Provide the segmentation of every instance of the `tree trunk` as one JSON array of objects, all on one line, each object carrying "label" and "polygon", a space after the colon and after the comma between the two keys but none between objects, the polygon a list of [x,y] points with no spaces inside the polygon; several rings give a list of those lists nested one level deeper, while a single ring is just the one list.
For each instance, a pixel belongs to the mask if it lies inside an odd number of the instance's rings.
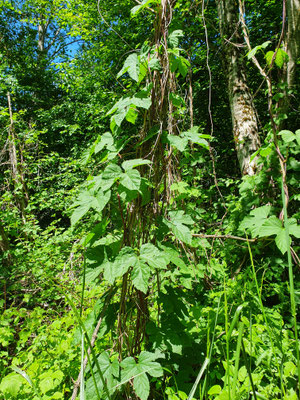
[{"label": "tree trunk", "polygon": [[37,42],[38,48],[38,57],[40,58],[44,56],[46,52],[45,45],[45,41],[48,28],[50,21],[51,20],[44,21],[44,18],[42,14],[40,14],[39,19],[40,17],[40,20],[38,24],[38,44]]},{"label": "tree trunk", "polygon": [[12,178],[15,189],[21,189],[21,194],[16,196],[16,201],[18,206],[24,223],[26,222],[26,214],[25,209],[27,205],[28,200],[28,196],[24,176],[23,169],[23,165],[18,162],[16,142],[16,135],[11,102],[11,97],[9,92],[7,92],[8,107],[10,116],[9,137],[9,153],[10,163],[12,174]]},{"label": "tree trunk", "polygon": [[293,89],[296,73],[296,67],[300,52],[300,0],[287,0],[286,4],[287,10],[288,25],[288,29],[286,37],[286,48],[289,59],[287,67],[287,84],[289,89]]},{"label": "tree trunk", "polygon": [[220,32],[223,40],[224,58],[228,83],[228,91],[231,110],[234,140],[238,159],[241,171],[243,175],[254,175],[257,169],[257,159],[250,160],[251,156],[260,146],[260,141],[258,133],[258,126],[255,109],[252,100],[251,94],[247,82],[242,48],[243,46],[243,39],[240,30],[238,14],[238,6],[234,0],[217,0],[217,4]]},{"label": "tree trunk", "polygon": [[[290,107],[290,93],[295,90],[295,83],[297,63],[300,53],[300,0],[287,0],[286,3],[287,25],[286,33],[284,41],[284,49],[288,55],[289,59],[284,72],[283,81],[286,85],[285,95],[280,106],[282,113],[287,114]],[[280,127],[281,128],[285,127],[284,120]]]}]

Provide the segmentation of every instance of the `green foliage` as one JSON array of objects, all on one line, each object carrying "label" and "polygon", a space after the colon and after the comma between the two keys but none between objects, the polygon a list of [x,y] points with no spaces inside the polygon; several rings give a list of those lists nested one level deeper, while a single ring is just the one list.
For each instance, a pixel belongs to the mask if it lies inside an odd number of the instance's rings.
[{"label": "green foliage", "polygon": [[[297,83],[292,94],[284,81],[285,65],[290,59],[280,47],[274,60],[278,75],[273,72],[273,120],[267,115],[268,101],[261,90],[257,71],[247,64],[248,83],[253,91],[261,123],[261,147],[251,157],[259,160],[256,175],[241,178],[237,168],[227,96],[226,74],[219,66],[228,48],[220,46],[215,30],[217,9],[214,2],[208,2],[203,15],[191,1],[178,0],[172,9],[156,0],[144,0],[133,7],[127,0],[115,2],[85,3],[76,0],[62,6],[56,2],[26,1],[17,5],[7,2],[0,3],[0,125],[1,129],[0,220],[0,281],[2,289],[0,327],[0,399],[69,399],[81,370],[78,399],[166,399],[170,400],[203,399],[247,399],[251,397],[297,399],[299,395],[299,357],[295,342],[297,327],[296,311],[300,303],[298,273],[296,267],[299,236],[299,161],[300,131],[293,108],[284,112],[286,95],[290,96],[288,103],[297,97]],[[271,0],[266,3],[247,1],[247,23],[252,43],[262,43],[246,54],[249,61],[254,56],[270,67],[275,52],[265,52],[278,33],[281,15],[277,1]],[[282,211],[281,186],[283,177],[289,191],[288,214]],[[44,52],[36,45],[43,26],[46,30]],[[14,146],[17,159],[17,175],[13,175],[12,155]],[[7,90],[11,93],[12,107],[8,107]],[[89,351],[89,360],[84,368],[84,360]],[[275,133],[269,127],[275,123]]]},{"label": "green foliage", "polygon": [[[275,64],[278,68],[282,68],[285,62],[286,63],[288,60],[288,56],[286,52],[280,48],[279,48],[276,53],[275,59],[274,60]],[[268,65],[270,66],[274,56],[274,52],[272,51],[270,51],[266,53],[265,57]]]}]

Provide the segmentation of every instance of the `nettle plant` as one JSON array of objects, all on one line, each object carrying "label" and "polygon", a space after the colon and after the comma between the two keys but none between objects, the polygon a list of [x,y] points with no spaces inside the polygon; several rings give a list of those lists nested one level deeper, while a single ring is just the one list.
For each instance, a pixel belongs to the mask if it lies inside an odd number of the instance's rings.
[{"label": "nettle plant", "polygon": [[[170,279],[171,271],[176,269],[176,276],[187,273],[187,268],[181,254],[181,246],[192,245],[193,241],[191,229],[194,223],[193,219],[181,210],[171,210],[172,184],[179,180],[178,162],[179,152],[185,151],[189,142],[207,149],[209,135],[201,135],[197,126],[184,131],[183,118],[189,120],[185,101],[176,91],[177,78],[186,78],[190,62],[182,56],[183,50],[179,48],[179,39],[184,35],[179,29],[168,34],[172,13],[168,6],[156,1],[150,4],[156,11],[154,44],[145,43],[140,51],[128,56],[117,77],[127,74],[135,83],[136,91],[118,101],[107,114],[110,118],[110,131],[100,135],[92,146],[84,153],[85,164],[93,157],[99,157],[104,169],[99,175],[89,177],[72,207],[71,220],[73,227],[81,221],[89,212],[97,223],[82,241],[86,249],[83,282],[83,294],[85,285],[103,279],[109,283],[114,290],[115,307],[110,328],[113,338],[113,343],[110,353],[102,353],[86,385],[90,395],[101,397],[110,395],[121,388],[129,397],[132,387],[138,397],[146,400],[150,392],[149,375],[154,378],[164,375],[162,368],[156,360],[164,356],[159,352],[153,353],[147,351],[147,336],[146,327],[150,320],[157,325],[161,324],[158,297],[166,279]],[[121,128],[127,122],[136,126],[136,134],[126,138]],[[141,11],[142,6],[136,6],[132,12],[133,17]],[[134,156],[127,160],[127,154]]]}]

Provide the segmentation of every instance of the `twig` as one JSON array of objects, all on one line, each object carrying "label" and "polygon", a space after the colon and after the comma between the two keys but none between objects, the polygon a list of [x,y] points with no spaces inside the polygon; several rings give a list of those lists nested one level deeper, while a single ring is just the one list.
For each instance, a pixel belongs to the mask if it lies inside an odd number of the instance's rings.
[{"label": "twig", "polygon": [[101,12],[100,5],[100,0],[98,0],[97,3],[97,9],[100,16],[104,23],[119,37],[126,45],[132,49],[132,47],[118,32],[112,28],[110,24],[105,20]]},{"label": "twig", "polygon": [[218,235],[196,234],[192,234],[192,236],[202,238],[226,239],[230,239],[243,241],[250,242],[256,242],[257,240],[256,238],[252,239],[249,239],[232,235]]}]

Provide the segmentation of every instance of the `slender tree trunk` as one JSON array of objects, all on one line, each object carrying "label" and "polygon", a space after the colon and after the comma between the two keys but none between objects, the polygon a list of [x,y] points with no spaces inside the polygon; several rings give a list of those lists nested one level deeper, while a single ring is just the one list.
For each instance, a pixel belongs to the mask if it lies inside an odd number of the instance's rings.
[{"label": "slender tree trunk", "polygon": [[287,69],[287,80],[288,88],[292,90],[295,81],[296,71],[296,67],[300,52],[300,0],[287,0],[286,5],[287,11],[288,25],[288,29],[286,37],[286,47],[289,58]]},{"label": "slender tree trunk", "polygon": [[12,180],[16,189],[20,185],[21,194],[17,194],[16,201],[18,206],[24,223],[26,222],[26,214],[25,209],[27,204],[28,198],[23,171],[23,166],[18,162],[16,142],[17,142],[14,122],[11,101],[11,97],[9,92],[7,92],[8,107],[10,116],[9,137],[9,152],[10,162],[12,174]]},{"label": "slender tree trunk", "polygon": [[[287,114],[290,106],[290,92],[295,90],[295,80],[296,76],[297,62],[299,58],[300,52],[300,0],[286,0],[287,28],[285,37],[284,42],[284,48],[288,55],[289,59],[286,66],[284,75],[283,80],[286,85],[285,97],[284,97],[281,106],[281,112]],[[281,129],[284,125],[282,123]]]},{"label": "slender tree trunk", "polygon": [[2,252],[6,252],[8,251],[10,247],[9,245],[9,241],[7,237],[7,235],[3,226],[0,220],[0,235],[1,239],[0,242],[0,249]]},{"label": "slender tree trunk", "polygon": [[50,20],[48,20],[44,21],[44,18],[42,14],[40,14],[40,21],[38,25],[38,41],[37,45],[38,51],[38,57],[39,59],[43,58],[46,52],[45,45],[46,36]]},{"label": "slender tree trunk", "polygon": [[243,39],[240,30],[238,14],[238,6],[235,0],[217,0],[217,4],[220,32],[223,39],[224,58],[228,83],[228,91],[231,110],[234,140],[238,159],[241,171],[243,175],[254,175],[257,169],[257,159],[251,160],[251,156],[260,146],[260,141],[258,133],[258,126],[255,109],[252,100],[246,77],[246,70],[243,57],[244,55],[242,50],[243,44]]},{"label": "slender tree trunk", "polygon": [[[10,252],[9,253],[10,248],[9,241],[5,230],[2,224],[1,219],[0,221],[0,250],[2,253],[6,253],[4,258],[3,260],[3,264],[5,264],[1,267],[4,268],[3,273],[3,278],[1,279],[3,286],[3,294],[4,306],[4,310],[6,309],[7,299],[7,282],[5,277],[8,269],[12,264],[12,258]],[[1,268],[0,271],[1,273]]]}]

